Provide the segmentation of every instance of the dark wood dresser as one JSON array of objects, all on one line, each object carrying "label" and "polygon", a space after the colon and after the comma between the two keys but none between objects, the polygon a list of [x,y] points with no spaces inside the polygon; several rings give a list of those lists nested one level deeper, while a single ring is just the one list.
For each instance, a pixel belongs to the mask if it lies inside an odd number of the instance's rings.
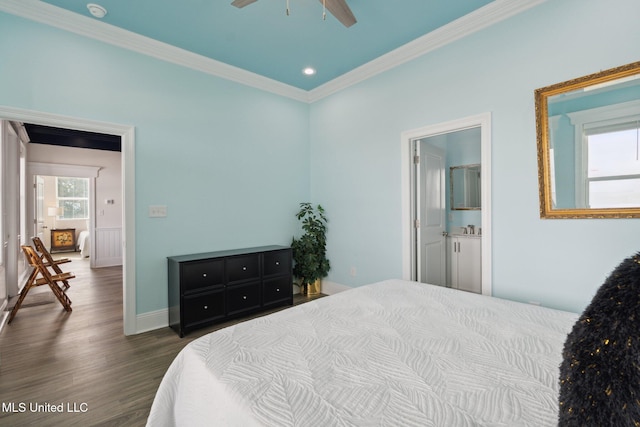
[{"label": "dark wood dresser", "polygon": [[66,228],[64,229],[56,228],[50,230],[51,236],[51,244],[50,251],[48,251],[52,253],[57,252],[64,252],[75,251],[77,250],[76,239],[76,235],[75,228]]},{"label": "dark wood dresser", "polygon": [[284,246],[265,246],[259,247],[168,257],[168,288],[169,326],[182,337],[190,331],[215,323],[282,305],[293,305],[292,249]]}]

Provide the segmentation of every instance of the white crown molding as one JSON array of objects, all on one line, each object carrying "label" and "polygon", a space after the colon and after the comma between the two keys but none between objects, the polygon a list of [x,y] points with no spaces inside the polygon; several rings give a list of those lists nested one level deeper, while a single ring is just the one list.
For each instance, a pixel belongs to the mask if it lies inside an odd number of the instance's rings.
[{"label": "white crown molding", "polygon": [[437,49],[524,11],[547,1],[548,0],[496,0],[479,9],[416,39],[400,47],[338,77],[316,88],[309,91],[309,102],[312,103],[360,82],[424,55]]},{"label": "white crown molding", "polygon": [[306,91],[219,61],[211,59],[105,23],[89,17],[82,16],[58,7],[36,0],[0,0],[0,10],[5,12],[72,32],[84,36],[202,72],[299,101],[312,103],[330,95],[411,60],[540,4],[548,0],[496,0],[479,9],[336,78],[310,91]]},{"label": "white crown molding", "polygon": [[35,0],[0,0],[0,10],[18,16],[65,30],[162,60],[196,70],[232,81],[304,102],[308,102],[307,91],[288,85],[228,64],[205,57],[185,50],[105,23],[92,18],[83,16],[49,4]]}]

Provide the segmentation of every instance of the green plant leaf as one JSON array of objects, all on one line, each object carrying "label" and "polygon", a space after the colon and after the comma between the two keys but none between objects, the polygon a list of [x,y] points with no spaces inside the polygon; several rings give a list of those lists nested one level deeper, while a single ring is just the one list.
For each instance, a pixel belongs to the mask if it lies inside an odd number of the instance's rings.
[{"label": "green plant leaf", "polygon": [[326,277],[330,269],[330,265],[329,261],[326,257],[326,243],[327,221],[325,211],[319,204],[314,208],[311,203],[300,203],[300,209],[296,215],[297,219],[301,221],[302,225],[301,227],[304,232],[300,238],[293,238],[291,247],[292,247],[294,263],[293,271],[294,275],[300,279],[302,283],[311,283],[320,278]]}]

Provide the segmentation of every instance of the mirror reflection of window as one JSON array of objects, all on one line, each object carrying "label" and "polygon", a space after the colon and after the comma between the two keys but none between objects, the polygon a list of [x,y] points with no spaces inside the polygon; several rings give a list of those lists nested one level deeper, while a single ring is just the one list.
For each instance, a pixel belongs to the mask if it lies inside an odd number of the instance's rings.
[{"label": "mirror reflection of window", "polygon": [[[600,209],[638,207],[637,201],[640,196],[640,186],[634,187],[638,181],[622,181],[637,178],[636,148],[639,143],[637,131],[640,120],[640,100],[638,100],[559,114],[550,118],[549,133],[549,149],[551,170],[549,173],[552,207],[563,209]],[[554,108],[558,108],[561,104],[554,104]],[[622,190],[625,185],[629,190]]]},{"label": "mirror reflection of window", "polygon": [[640,119],[618,125],[591,129],[585,133],[588,154],[587,177],[588,185],[587,189],[588,207],[593,208],[628,207],[640,206],[640,194],[638,190],[640,186]]}]

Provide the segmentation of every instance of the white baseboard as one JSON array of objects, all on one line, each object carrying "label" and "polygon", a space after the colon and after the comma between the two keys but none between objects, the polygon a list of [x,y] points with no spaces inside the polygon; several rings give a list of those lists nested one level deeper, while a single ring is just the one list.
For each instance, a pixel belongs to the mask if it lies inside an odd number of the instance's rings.
[{"label": "white baseboard", "polygon": [[123,257],[115,257],[113,258],[108,258],[96,259],[96,263],[95,267],[98,268],[108,267],[121,266],[123,265],[122,258]]},{"label": "white baseboard", "polygon": [[136,333],[141,333],[165,327],[168,327],[168,309],[162,309],[160,310],[154,311],[140,314],[136,316]]},{"label": "white baseboard", "polygon": [[331,295],[348,290],[353,288],[348,286],[334,282],[323,280],[322,283],[322,293],[327,295]]},{"label": "white baseboard", "polygon": [[[343,291],[351,289],[351,287],[337,283],[325,280],[322,280],[321,290],[322,294],[329,295],[335,294]],[[294,285],[293,290],[294,295],[296,294],[300,294],[300,288],[296,285]]]}]

